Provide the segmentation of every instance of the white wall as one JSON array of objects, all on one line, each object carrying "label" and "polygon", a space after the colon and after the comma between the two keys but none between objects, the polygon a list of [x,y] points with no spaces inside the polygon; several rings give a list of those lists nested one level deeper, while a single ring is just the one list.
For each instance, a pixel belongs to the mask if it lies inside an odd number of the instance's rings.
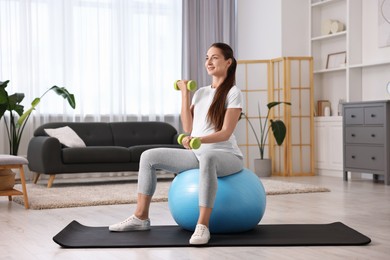
[{"label": "white wall", "polygon": [[309,9],[307,0],[237,0],[238,10],[238,47],[237,58],[241,60],[266,59],[270,59],[285,56],[305,56],[309,54],[309,43],[308,39],[309,29],[308,21]]},{"label": "white wall", "polygon": [[[363,63],[373,63],[383,61],[390,61],[390,47],[378,47],[378,1],[363,1],[362,28],[362,45],[363,51],[362,53]],[[385,87],[390,80],[390,65],[384,66],[368,67],[364,69],[364,71],[362,79],[363,83],[362,95],[364,100],[377,100],[390,99],[390,96],[387,92]]]},{"label": "white wall", "polygon": [[281,56],[281,6],[281,0],[239,0],[237,3],[238,26],[237,24],[238,36],[238,47],[236,57],[240,60],[269,59]]},{"label": "white wall", "polygon": [[309,44],[309,26],[308,22],[309,12],[309,5],[307,0],[282,0],[282,18],[281,16],[282,22],[282,56],[306,56],[310,55]]},{"label": "white wall", "polygon": [[362,44],[363,51],[362,55],[364,63],[378,62],[382,60],[389,61],[390,57],[390,47],[385,47],[379,48],[378,45],[378,1],[362,1],[362,11],[363,9],[362,18],[363,19],[362,26],[362,30],[363,35]]}]

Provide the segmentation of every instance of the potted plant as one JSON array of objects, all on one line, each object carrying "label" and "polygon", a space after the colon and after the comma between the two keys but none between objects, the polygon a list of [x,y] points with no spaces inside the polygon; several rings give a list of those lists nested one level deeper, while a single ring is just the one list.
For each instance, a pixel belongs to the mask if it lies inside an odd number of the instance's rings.
[{"label": "potted plant", "polygon": [[[40,102],[43,97],[51,90],[61,96],[68,101],[69,105],[74,109],[76,105],[74,95],[69,93],[64,87],[60,87],[54,86],[50,88],[40,97],[33,100],[31,104],[31,108],[24,112],[24,106],[20,104],[23,100],[25,95],[22,93],[14,93],[13,95],[9,95],[5,89],[10,81],[8,80],[4,82],[0,82],[0,120],[4,115],[6,111],[9,111],[9,123],[5,117],[4,122],[6,126],[6,131],[8,136],[9,144],[9,153],[12,155],[17,155],[18,153],[19,146],[23,132],[25,126],[31,113]],[[19,117],[17,119],[16,113]]]},{"label": "potted plant", "polygon": [[[254,127],[245,113],[241,113],[241,117],[244,117],[248,122],[254,134],[259,150],[260,158],[254,160],[255,172],[259,177],[269,177],[272,173],[272,167],[271,160],[264,157],[265,146],[269,132],[270,128],[272,129],[272,132],[277,144],[282,145],[286,135],[286,127],[283,121],[278,119],[276,120],[269,119],[271,109],[276,106],[282,104],[291,105],[291,102],[271,102],[267,104],[268,110],[264,123],[261,119],[259,119],[260,129],[260,139],[257,134]],[[260,104],[258,108],[259,115],[261,115],[260,110]]]}]

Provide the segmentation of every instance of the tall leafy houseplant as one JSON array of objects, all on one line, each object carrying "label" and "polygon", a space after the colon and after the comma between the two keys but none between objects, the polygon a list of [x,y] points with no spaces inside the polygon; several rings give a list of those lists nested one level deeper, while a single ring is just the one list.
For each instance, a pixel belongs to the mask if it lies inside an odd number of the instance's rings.
[{"label": "tall leafy houseplant", "polygon": [[[269,119],[271,109],[276,106],[282,104],[291,105],[291,102],[271,102],[267,104],[268,110],[267,115],[264,122],[259,118],[260,130],[260,139],[255,130],[254,127],[245,113],[241,113],[241,116],[245,118],[248,122],[255,136],[258,146],[260,154],[260,159],[263,160],[264,158],[264,154],[265,146],[268,135],[270,128],[271,128],[275,139],[278,145],[282,145],[286,135],[286,127],[283,121],[278,119],[276,120]],[[259,104],[258,109],[259,117],[260,115],[260,106]],[[271,124],[268,126],[268,122]]]},{"label": "tall leafy houseplant", "polygon": [[[0,120],[8,110],[9,112],[9,123],[4,117],[4,122],[6,126],[6,131],[8,136],[10,149],[9,153],[12,155],[17,155],[21,139],[26,123],[32,112],[40,102],[43,97],[50,91],[53,91],[67,100],[70,106],[74,109],[76,105],[74,95],[68,92],[68,90],[63,87],[54,86],[50,88],[39,97],[34,99],[31,104],[31,106],[28,110],[24,112],[24,107],[21,103],[25,97],[24,93],[15,93],[9,96],[5,89],[10,81],[8,80],[4,82],[0,82]],[[19,118],[16,118],[18,114]]]}]

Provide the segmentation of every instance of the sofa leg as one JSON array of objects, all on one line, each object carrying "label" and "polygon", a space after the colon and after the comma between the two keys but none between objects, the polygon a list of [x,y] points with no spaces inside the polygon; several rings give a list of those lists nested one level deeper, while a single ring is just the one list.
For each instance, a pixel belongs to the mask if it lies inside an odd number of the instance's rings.
[{"label": "sofa leg", "polygon": [[40,176],[40,173],[36,173],[34,174],[33,183],[36,184],[37,184],[38,180]]},{"label": "sofa leg", "polygon": [[55,178],[55,174],[51,174],[49,178],[47,188],[51,188]]}]

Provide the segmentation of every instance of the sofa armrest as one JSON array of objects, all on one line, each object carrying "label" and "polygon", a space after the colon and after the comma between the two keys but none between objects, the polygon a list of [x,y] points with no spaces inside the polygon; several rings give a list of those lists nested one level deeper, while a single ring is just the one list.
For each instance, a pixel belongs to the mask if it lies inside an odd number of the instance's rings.
[{"label": "sofa armrest", "polygon": [[62,146],[57,138],[50,137],[46,136],[34,136],[30,141],[28,146],[27,157],[29,162],[28,166],[30,170],[39,173],[57,173],[60,169],[63,164],[61,157],[61,152]]}]

